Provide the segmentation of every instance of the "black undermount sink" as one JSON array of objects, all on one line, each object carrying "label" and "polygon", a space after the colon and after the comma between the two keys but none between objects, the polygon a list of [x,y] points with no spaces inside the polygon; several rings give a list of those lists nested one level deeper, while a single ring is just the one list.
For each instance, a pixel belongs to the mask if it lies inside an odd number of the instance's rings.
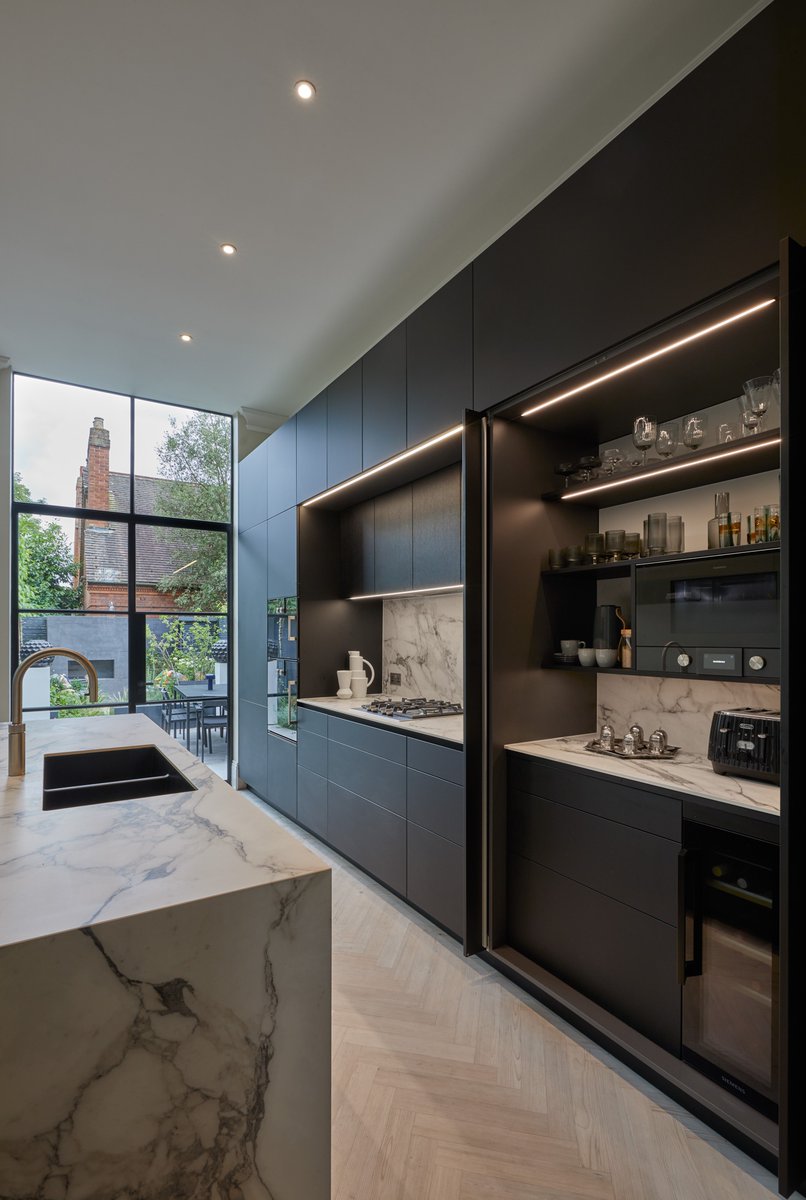
[{"label": "black undermount sink", "polygon": [[153,745],[70,753],[49,754],[44,757],[43,810],[50,810],[116,801],[147,798],[198,789]]}]

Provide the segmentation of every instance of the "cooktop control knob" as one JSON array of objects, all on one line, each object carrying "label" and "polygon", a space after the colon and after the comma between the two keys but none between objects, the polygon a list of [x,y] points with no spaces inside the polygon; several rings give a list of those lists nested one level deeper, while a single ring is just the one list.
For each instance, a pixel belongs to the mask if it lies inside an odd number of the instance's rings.
[{"label": "cooktop control knob", "polygon": [[682,668],[687,668],[691,663],[691,656],[687,653],[683,652],[677,655],[677,664]]},{"label": "cooktop control knob", "polygon": [[761,671],[766,665],[766,661],[764,657],[760,655],[753,655],[748,660],[748,666],[754,671]]}]

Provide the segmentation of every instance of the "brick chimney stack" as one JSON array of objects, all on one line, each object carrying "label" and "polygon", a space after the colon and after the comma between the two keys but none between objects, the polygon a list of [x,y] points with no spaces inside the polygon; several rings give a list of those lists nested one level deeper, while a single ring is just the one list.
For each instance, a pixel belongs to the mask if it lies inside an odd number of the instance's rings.
[{"label": "brick chimney stack", "polygon": [[86,478],[86,507],[105,510],[110,508],[109,462],[110,450],[110,432],[104,428],[103,418],[95,417],[89,433],[87,453]]}]

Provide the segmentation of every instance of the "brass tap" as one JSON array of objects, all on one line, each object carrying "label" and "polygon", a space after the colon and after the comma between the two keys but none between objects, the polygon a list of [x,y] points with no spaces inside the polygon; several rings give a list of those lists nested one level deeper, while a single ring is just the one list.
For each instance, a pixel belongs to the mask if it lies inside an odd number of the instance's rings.
[{"label": "brass tap", "polygon": [[88,676],[90,702],[96,702],[98,698],[98,678],[96,670],[88,658],[80,652],[64,648],[50,647],[31,653],[17,668],[12,679],[12,695],[11,722],[9,726],[8,773],[9,777],[24,776],[26,769],[26,727],[22,720],[22,687],[24,677],[28,669],[44,658],[65,657],[76,661],[83,666]]}]

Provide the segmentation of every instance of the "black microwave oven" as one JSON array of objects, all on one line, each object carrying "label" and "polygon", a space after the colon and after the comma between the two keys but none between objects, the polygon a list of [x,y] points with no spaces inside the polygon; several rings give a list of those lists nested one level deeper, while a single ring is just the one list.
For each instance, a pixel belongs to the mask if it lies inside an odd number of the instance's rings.
[{"label": "black microwave oven", "polygon": [[636,668],[640,671],[658,671],[702,677],[714,676],[777,679],[780,673],[780,549],[774,548],[731,554],[722,553],[636,566],[634,635]]}]

